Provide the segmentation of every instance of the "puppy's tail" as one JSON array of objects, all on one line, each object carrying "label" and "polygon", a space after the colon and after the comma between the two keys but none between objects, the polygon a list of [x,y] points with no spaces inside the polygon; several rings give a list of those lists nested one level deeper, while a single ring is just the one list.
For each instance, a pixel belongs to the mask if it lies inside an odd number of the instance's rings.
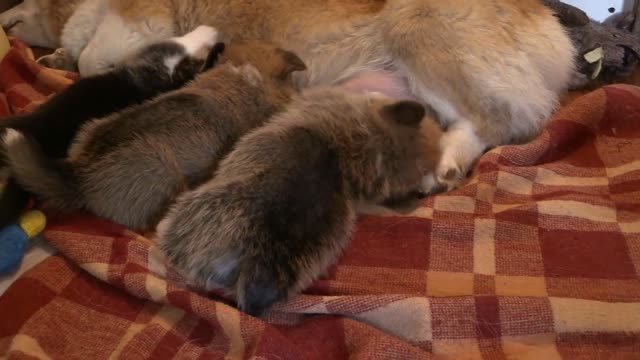
[{"label": "puppy's tail", "polygon": [[4,138],[6,149],[6,158],[11,171],[11,175],[20,186],[34,194],[38,198],[44,200],[46,205],[64,211],[73,211],[83,206],[78,191],[77,180],[71,168],[67,163],[48,158],[40,149],[37,143],[24,136],[21,132],[11,129],[7,129]]},{"label": "puppy's tail", "polygon": [[2,188],[0,196],[0,227],[6,226],[17,221],[20,215],[26,208],[30,198],[30,194],[17,183],[13,177],[9,177],[4,187]]},{"label": "puppy's tail", "polygon": [[286,299],[292,278],[283,274],[280,274],[278,270],[283,270],[274,268],[279,266],[275,264],[269,266],[268,262],[263,259],[254,258],[253,260],[245,259],[239,267],[239,273],[236,285],[236,294],[239,308],[248,314],[254,316],[259,317],[271,308],[276,302]]}]

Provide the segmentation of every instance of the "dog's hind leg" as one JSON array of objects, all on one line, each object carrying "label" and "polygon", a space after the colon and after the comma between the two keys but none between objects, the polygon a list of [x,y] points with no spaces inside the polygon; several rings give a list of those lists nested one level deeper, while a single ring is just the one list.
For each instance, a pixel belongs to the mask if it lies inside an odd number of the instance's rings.
[{"label": "dog's hind leg", "polygon": [[[487,147],[496,143],[496,139],[488,139],[479,135],[479,125],[489,122],[487,114],[474,100],[474,96],[480,96],[480,91],[476,93],[466,77],[462,62],[454,51],[443,50],[431,51],[440,45],[432,43],[428,37],[402,30],[402,35],[398,34],[398,40],[389,41],[395,67],[399,73],[407,78],[411,92],[420,101],[430,106],[437,112],[440,123],[446,130],[441,140],[442,157],[436,171],[436,181],[432,185],[439,188],[444,187],[451,189],[457,186],[464,178],[476,159],[480,157]],[[388,34],[394,37],[394,31]],[[424,189],[427,193],[432,189]]]},{"label": "dog's hind leg", "polygon": [[61,44],[68,56],[75,62],[77,62],[82,52],[93,37],[106,15],[109,5],[107,0],[85,0],[76,9],[63,28],[61,36]]},{"label": "dog's hind leg", "polygon": [[[387,4],[383,18],[385,46],[399,72],[408,79],[412,93],[422,101],[435,109],[446,130],[441,142],[442,157],[436,172],[438,182],[450,189],[458,185],[476,161],[487,148],[524,141],[536,135],[557,105],[560,93],[567,88],[573,68],[573,46],[557,21],[542,5],[514,3],[508,6],[499,1],[467,2],[461,0],[416,2],[408,0],[398,0]],[[503,12],[491,12],[491,5],[501,3]],[[517,11],[525,9],[531,13],[530,17],[522,18]]]},{"label": "dog's hind leg", "polygon": [[121,64],[127,57],[143,47],[159,40],[165,40],[174,36],[173,25],[167,23],[167,19],[146,19],[139,22],[132,22],[116,13],[109,11],[80,55],[78,62],[79,73],[83,76],[87,76],[99,74]]}]

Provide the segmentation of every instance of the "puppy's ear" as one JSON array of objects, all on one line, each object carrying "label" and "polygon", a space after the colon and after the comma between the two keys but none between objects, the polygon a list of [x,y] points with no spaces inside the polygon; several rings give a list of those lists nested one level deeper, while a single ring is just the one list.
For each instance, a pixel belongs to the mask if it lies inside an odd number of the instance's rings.
[{"label": "puppy's ear", "polygon": [[389,121],[406,126],[418,127],[422,120],[426,114],[426,108],[421,104],[414,101],[401,101],[390,105],[385,106],[381,109],[380,113],[383,118]]},{"label": "puppy's ear", "polygon": [[201,69],[201,73],[202,72],[209,70],[214,67],[218,60],[220,55],[224,52],[225,48],[225,44],[221,42],[217,42],[209,52],[207,57]]},{"label": "puppy's ear", "polygon": [[293,52],[277,48],[276,51],[282,60],[282,66],[276,74],[277,77],[282,80],[286,80],[291,73],[297,71],[303,71],[307,69],[307,68],[303,61]]}]

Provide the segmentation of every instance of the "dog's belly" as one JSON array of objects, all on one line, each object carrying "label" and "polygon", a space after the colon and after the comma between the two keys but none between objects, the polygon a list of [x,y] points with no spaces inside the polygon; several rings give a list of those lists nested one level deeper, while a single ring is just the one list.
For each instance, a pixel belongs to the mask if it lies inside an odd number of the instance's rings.
[{"label": "dog's belly", "polygon": [[401,100],[411,100],[418,101],[420,100],[411,93],[407,79],[398,74],[388,71],[380,70],[382,71],[366,71],[359,73],[339,84],[343,88],[350,91],[361,93],[374,92],[381,93],[387,96]]},{"label": "dog's belly", "polygon": [[298,54],[307,66],[307,71],[294,75],[297,86],[304,87],[323,85],[336,85],[348,83],[348,88],[355,89],[378,88],[382,87],[388,91],[407,87],[401,77],[394,76],[394,60],[389,56],[384,47],[384,41],[375,21],[368,19],[355,26],[352,22],[339,22],[329,27],[318,27],[299,32],[290,32],[285,35],[277,33],[269,40],[281,46]]}]

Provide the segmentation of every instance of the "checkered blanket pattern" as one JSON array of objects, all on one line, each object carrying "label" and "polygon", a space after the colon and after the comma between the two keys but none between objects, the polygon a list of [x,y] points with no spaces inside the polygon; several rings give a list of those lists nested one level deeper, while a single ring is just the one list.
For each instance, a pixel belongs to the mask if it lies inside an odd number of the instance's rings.
[{"label": "checkered blanket pattern", "polygon": [[[302,295],[280,304],[264,319],[254,319],[235,310],[232,302],[213,293],[206,295],[186,285],[182,277],[164,263],[153,242],[153,234],[142,235],[84,213],[50,223],[44,236],[60,251],[18,279],[0,300],[0,354],[12,359],[245,359],[433,359],[640,359],[640,88],[619,85],[606,87],[582,97],[560,110],[540,135],[528,144],[496,148],[482,157],[468,183],[456,191],[426,199],[418,210],[406,217],[360,217],[356,234],[338,263]],[[0,80],[10,109],[20,112],[70,83],[74,75],[38,68],[21,45],[14,42],[15,47],[0,68]]]}]

